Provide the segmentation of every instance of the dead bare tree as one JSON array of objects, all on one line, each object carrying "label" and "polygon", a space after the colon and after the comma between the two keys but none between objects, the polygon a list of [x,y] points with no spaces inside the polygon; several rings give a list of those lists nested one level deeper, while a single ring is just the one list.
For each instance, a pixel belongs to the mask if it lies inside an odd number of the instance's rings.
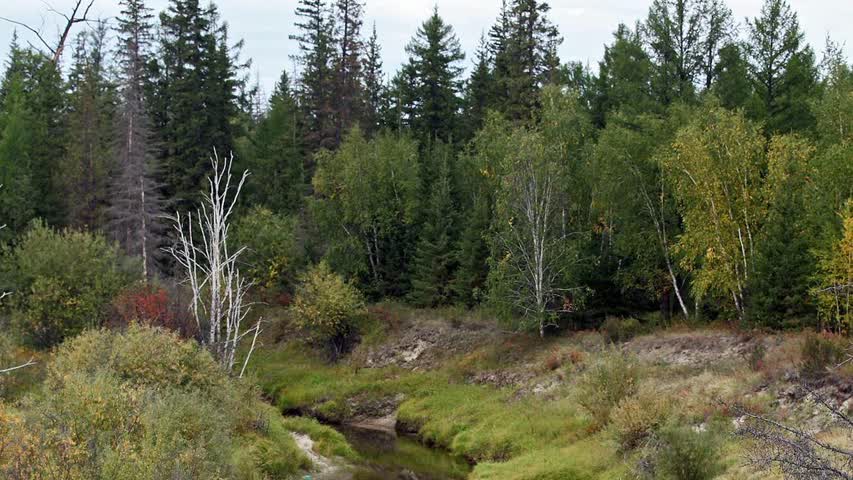
[{"label": "dead bare tree", "polygon": [[[788,425],[764,415],[753,413],[739,405],[732,409],[742,421],[737,429],[737,434],[755,441],[754,446],[748,451],[747,460],[749,464],[762,470],[777,469],[788,479],[801,480],[853,480],[853,451],[820,438],[817,434],[800,427]],[[799,387],[804,390],[805,396],[830,414],[836,426],[853,434],[853,419],[821,394],[804,383]],[[841,365],[852,361],[853,357],[849,357]]]},{"label": "dead bare tree", "polygon": [[[228,245],[229,220],[232,214],[245,181],[249,174],[246,170],[235,184],[231,171],[234,159],[233,154],[221,160],[215,150],[212,159],[212,172],[208,179],[209,190],[204,194],[201,205],[194,215],[189,212],[185,217],[177,213],[173,218],[178,243],[167,250],[183,269],[192,294],[191,311],[200,331],[208,330],[202,341],[217,358],[224,369],[231,373],[240,341],[248,334],[254,333],[254,338],[240,375],[244,373],[246,364],[253,351],[261,323],[260,318],[253,328],[242,330],[242,323],[251,309],[245,298],[252,283],[239,274],[238,259],[245,248],[230,251]],[[200,239],[194,235],[194,228],[199,233]]]},{"label": "dead bare tree", "polygon": [[[87,23],[91,21],[88,17],[89,12],[95,1],[91,0],[84,6],[83,0],[76,0],[73,8],[70,14],[66,14],[57,10],[46,3],[48,12],[59,16],[65,20],[65,25],[60,31],[59,37],[54,45],[46,39],[40,30],[33,27],[23,22],[0,16],[0,20],[2,20],[22,27],[33,33],[36,37],[47,50],[52,58],[53,64],[59,64],[63,51],[72,30],[75,25],[81,23]],[[31,44],[32,48],[37,48]]]}]

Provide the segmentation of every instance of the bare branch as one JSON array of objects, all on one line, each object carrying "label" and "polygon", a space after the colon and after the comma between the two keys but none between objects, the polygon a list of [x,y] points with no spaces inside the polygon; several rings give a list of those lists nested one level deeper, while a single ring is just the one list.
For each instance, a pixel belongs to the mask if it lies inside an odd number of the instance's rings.
[{"label": "bare branch", "polygon": [[2,374],[10,372],[30,366],[36,364],[36,363],[33,358],[29,359],[26,363],[16,366],[3,369],[0,369],[0,374]]}]

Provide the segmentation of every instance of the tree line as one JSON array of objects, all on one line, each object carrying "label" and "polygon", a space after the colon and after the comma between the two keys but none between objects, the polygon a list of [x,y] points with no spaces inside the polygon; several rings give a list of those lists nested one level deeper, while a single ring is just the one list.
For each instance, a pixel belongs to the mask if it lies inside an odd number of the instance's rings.
[{"label": "tree line", "polygon": [[246,183],[236,235],[244,241],[257,284],[288,292],[298,269],[319,261],[355,282],[369,298],[398,297],[419,306],[483,305],[543,334],[550,325],[595,318],[597,313],[659,309],[666,316],[721,318],[770,327],[805,326],[849,330],[853,276],[853,74],[840,46],[828,39],[820,56],[806,43],[795,13],[785,0],[766,0],[758,16],[738,23],[722,0],[654,0],[645,19],[617,26],[597,67],[558,59],[563,36],[549,17],[549,4],[538,0],[506,0],[471,59],[467,59],[452,26],[434,8],[404,48],[408,58],[393,75],[386,75],[376,28],[364,26],[364,0],[300,0],[289,38],[299,46],[295,79],[284,72],[267,101],[246,75],[248,65],[214,5],[203,7],[198,0],[173,0],[156,18],[141,0],[121,0],[122,14],[110,25],[100,22],[77,35],[66,74],[50,54],[13,43],[0,88],[0,214],[11,227],[1,232],[10,243],[36,217],[54,225],[102,232],[144,263],[144,276],[169,275],[174,267],[160,252],[172,242],[162,220],[164,212],[185,211],[199,199],[213,150],[234,153],[237,166],[255,173]]}]

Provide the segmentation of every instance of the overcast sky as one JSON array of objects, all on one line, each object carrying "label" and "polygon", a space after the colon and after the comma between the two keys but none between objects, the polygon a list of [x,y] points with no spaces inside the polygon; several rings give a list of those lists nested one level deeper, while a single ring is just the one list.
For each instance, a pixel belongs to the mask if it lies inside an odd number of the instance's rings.
[{"label": "overcast sky", "polygon": [[[375,20],[383,52],[386,73],[392,73],[405,58],[404,46],[437,3],[441,15],[453,26],[468,56],[465,62],[468,66],[481,34],[491,26],[499,10],[500,0],[366,0],[365,37],[369,35],[369,28]],[[287,38],[293,31],[295,0],[217,0],[223,18],[229,23],[232,37],[245,39],[244,57],[253,58],[253,74],[257,73],[264,89],[269,92],[283,69],[293,71],[294,65],[289,56],[295,52],[295,44]],[[612,33],[620,22],[632,24],[645,16],[651,0],[551,0],[551,16],[565,39],[559,53],[563,60],[578,60],[595,65],[603,54],[604,44],[610,43]],[[853,18],[853,0],[790,0],[792,7],[798,12],[801,26],[806,32],[808,41],[820,55],[827,35],[853,49],[853,30],[849,27]],[[0,15],[41,27],[50,38],[56,36],[56,17],[45,13],[47,8],[41,0],[0,0]],[[763,0],[727,0],[738,22],[758,14]],[[94,12],[106,19],[118,14],[117,0],[95,0]],[[14,26],[0,21],[0,56],[5,59]],[[75,0],[47,0],[57,10],[66,11]],[[148,5],[159,13],[169,0],[149,0]],[[30,34],[18,28],[22,39],[35,41]]]}]

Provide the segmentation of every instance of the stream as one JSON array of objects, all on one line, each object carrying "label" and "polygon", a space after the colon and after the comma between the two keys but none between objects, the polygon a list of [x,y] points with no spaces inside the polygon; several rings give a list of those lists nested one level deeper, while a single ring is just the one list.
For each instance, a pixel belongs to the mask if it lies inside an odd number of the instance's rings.
[{"label": "stream", "polygon": [[357,480],[454,480],[466,478],[472,467],[462,458],[457,457],[445,450],[427,447],[421,443],[414,437],[406,435],[397,435],[383,431],[345,426],[335,427],[346,437],[348,441],[364,460],[345,476],[341,476],[340,480],[348,479]]}]

